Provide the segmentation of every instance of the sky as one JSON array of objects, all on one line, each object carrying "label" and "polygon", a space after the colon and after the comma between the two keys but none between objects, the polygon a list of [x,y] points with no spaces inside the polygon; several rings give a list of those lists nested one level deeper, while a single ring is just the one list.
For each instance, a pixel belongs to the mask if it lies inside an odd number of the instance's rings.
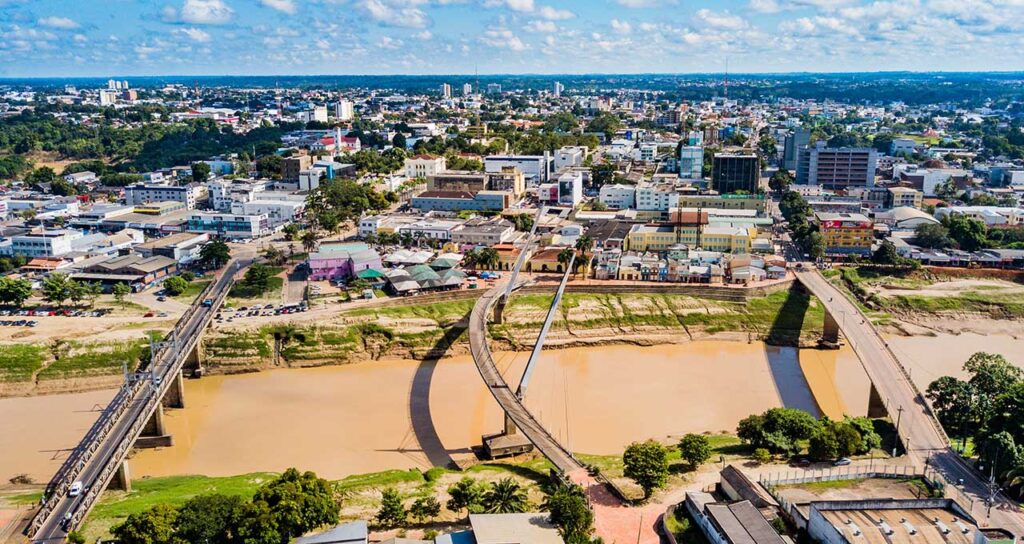
[{"label": "sky", "polygon": [[36,77],[182,75],[450,74],[581,73],[688,73],[729,72],[1012,71],[1024,69],[1024,0],[225,0],[0,0],[0,77]]}]

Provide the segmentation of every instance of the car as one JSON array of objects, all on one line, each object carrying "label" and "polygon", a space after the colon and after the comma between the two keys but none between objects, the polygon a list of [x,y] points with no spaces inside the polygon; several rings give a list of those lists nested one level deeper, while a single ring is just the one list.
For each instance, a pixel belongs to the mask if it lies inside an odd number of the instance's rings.
[{"label": "car", "polygon": [[158,296],[156,300],[160,301],[161,302],[165,302],[167,299],[167,297],[162,295],[160,296]]},{"label": "car", "polygon": [[84,484],[80,481],[75,481],[70,487],[68,492],[68,496],[75,497],[81,494],[84,488]]},{"label": "car", "polygon": [[154,317],[154,312],[150,311],[144,314],[145,319],[146,318]]},{"label": "car", "polygon": [[833,466],[846,466],[851,464],[853,462],[847,457],[843,457],[838,459],[833,462]]},{"label": "car", "polygon": [[802,457],[797,457],[792,459],[789,464],[790,467],[797,468],[807,467],[811,465],[811,461],[809,458],[800,456]]},{"label": "car", "polygon": [[202,302],[202,306],[207,307],[212,307],[213,305],[213,300],[211,299],[206,299]]},{"label": "car", "polygon": [[35,327],[38,323],[39,322],[32,320],[34,321],[29,321],[25,324],[30,327]]}]

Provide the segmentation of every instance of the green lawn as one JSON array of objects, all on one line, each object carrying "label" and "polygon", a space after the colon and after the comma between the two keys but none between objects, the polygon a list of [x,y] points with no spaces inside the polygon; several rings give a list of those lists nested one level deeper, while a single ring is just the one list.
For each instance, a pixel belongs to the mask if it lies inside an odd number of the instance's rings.
[{"label": "green lawn", "polygon": [[29,381],[37,370],[43,366],[45,351],[43,346],[31,344],[8,344],[0,346],[0,382],[22,382]]},{"label": "green lawn", "polygon": [[38,378],[42,380],[70,378],[88,376],[121,374],[125,363],[130,370],[136,368],[139,359],[145,350],[149,349],[149,339],[140,339],[135,341],[112,344],[103,344],[69,343],[70,349],[68,353],[63,354],[39,373]]},{"label": "green lawn", "polygon": [[284,283],[284,278],[278,276],[285,270],[280,267],[268,267],[271,276],[267,283],[267,289],[261,292],[251,288],[242,281],[236,282],[229,293],[229,298],[235,299],[240,302],[248,302],[256,300],[270,300],[279,299]]},{"label": "green lawn", "polygon": [[183,293],[173,296],[172,298],[178,301],[188,304],[193,303],[198,296],[212,280],[208,279],[199,279],[191,282]]}]

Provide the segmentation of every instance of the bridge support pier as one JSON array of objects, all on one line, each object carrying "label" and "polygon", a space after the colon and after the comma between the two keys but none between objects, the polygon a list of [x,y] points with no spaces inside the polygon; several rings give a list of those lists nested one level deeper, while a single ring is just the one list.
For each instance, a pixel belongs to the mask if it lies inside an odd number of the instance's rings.
[{"label": "bridge support pier", "polygon": [[507,301],[506,297],[502,296],[498,300],[495,305],[493,317],[492,322],[496,324],[503,324],[503,314]]},{"label": "bridge support pier", "polygon": [[183,377],[183,370],[174,376],[162,401],[163,406],[169,408],[185,408]]},{"label": "bridge support pier", "polygon": [[139,437],[135,442],[134,447],[139,448],[148,448],[167,447],[173,445],[173,437],[165,432],[163,404],[161,402],[157,407],[150,419],[143,428]]},{"label": "bridge support pier", "polygon": [[118,467],[114,475],[109,482],[107,489],[110,490],[119,490],[127,492],[131,492],[131,483],[130,472],[127,460],[124,460]]},{"label": "bridge support pier", "polygon": [[872,383],[870,388],[868,408],[867,413],[867,417],[872,418],[882,418],[888,416],[888,410],[883,399],[874,384]]},{"label": "bridge support pier", "polygon": [[827,344],[836,345],[839,343],[839,339],[840,327],[838,322],[832,314],[826,310],[825,312],[823,330],[822,341]]},{"label": "bridge support pier", "polygon": [[187,356],[182,368],[185,369],[191,370],[193,377],[201,377],[203,373],[203,366],[202,364],[204,357],[202,345],[202,338],[200,337],[196,342],[194,347]]}]

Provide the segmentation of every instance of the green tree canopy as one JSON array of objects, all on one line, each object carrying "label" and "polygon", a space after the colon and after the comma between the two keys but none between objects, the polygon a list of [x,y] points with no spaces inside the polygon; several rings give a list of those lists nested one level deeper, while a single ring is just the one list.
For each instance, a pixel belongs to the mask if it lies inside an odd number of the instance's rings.
[{"label": "green tree canopy", "polygon": [[32,284],[28,279],[7,277],[0,277],[0,303],[9,305],[20,306],[32,295]]},{"label": "green tree canopy", "polygon": [[682,458],[695,470],[710,458],[712,452],[709,439],[703,435],[690,433],[683,436],[678,446]]},{"label": "green tree canopy", "polygon": [[654,490],[664,485],[668,476],[668,453],[663,444],[650,440],[645,442],[634,442],[627,447],[623,455],[624,469],[624,475],[638,484],[643,490],[645,498],[650,497]]}]

